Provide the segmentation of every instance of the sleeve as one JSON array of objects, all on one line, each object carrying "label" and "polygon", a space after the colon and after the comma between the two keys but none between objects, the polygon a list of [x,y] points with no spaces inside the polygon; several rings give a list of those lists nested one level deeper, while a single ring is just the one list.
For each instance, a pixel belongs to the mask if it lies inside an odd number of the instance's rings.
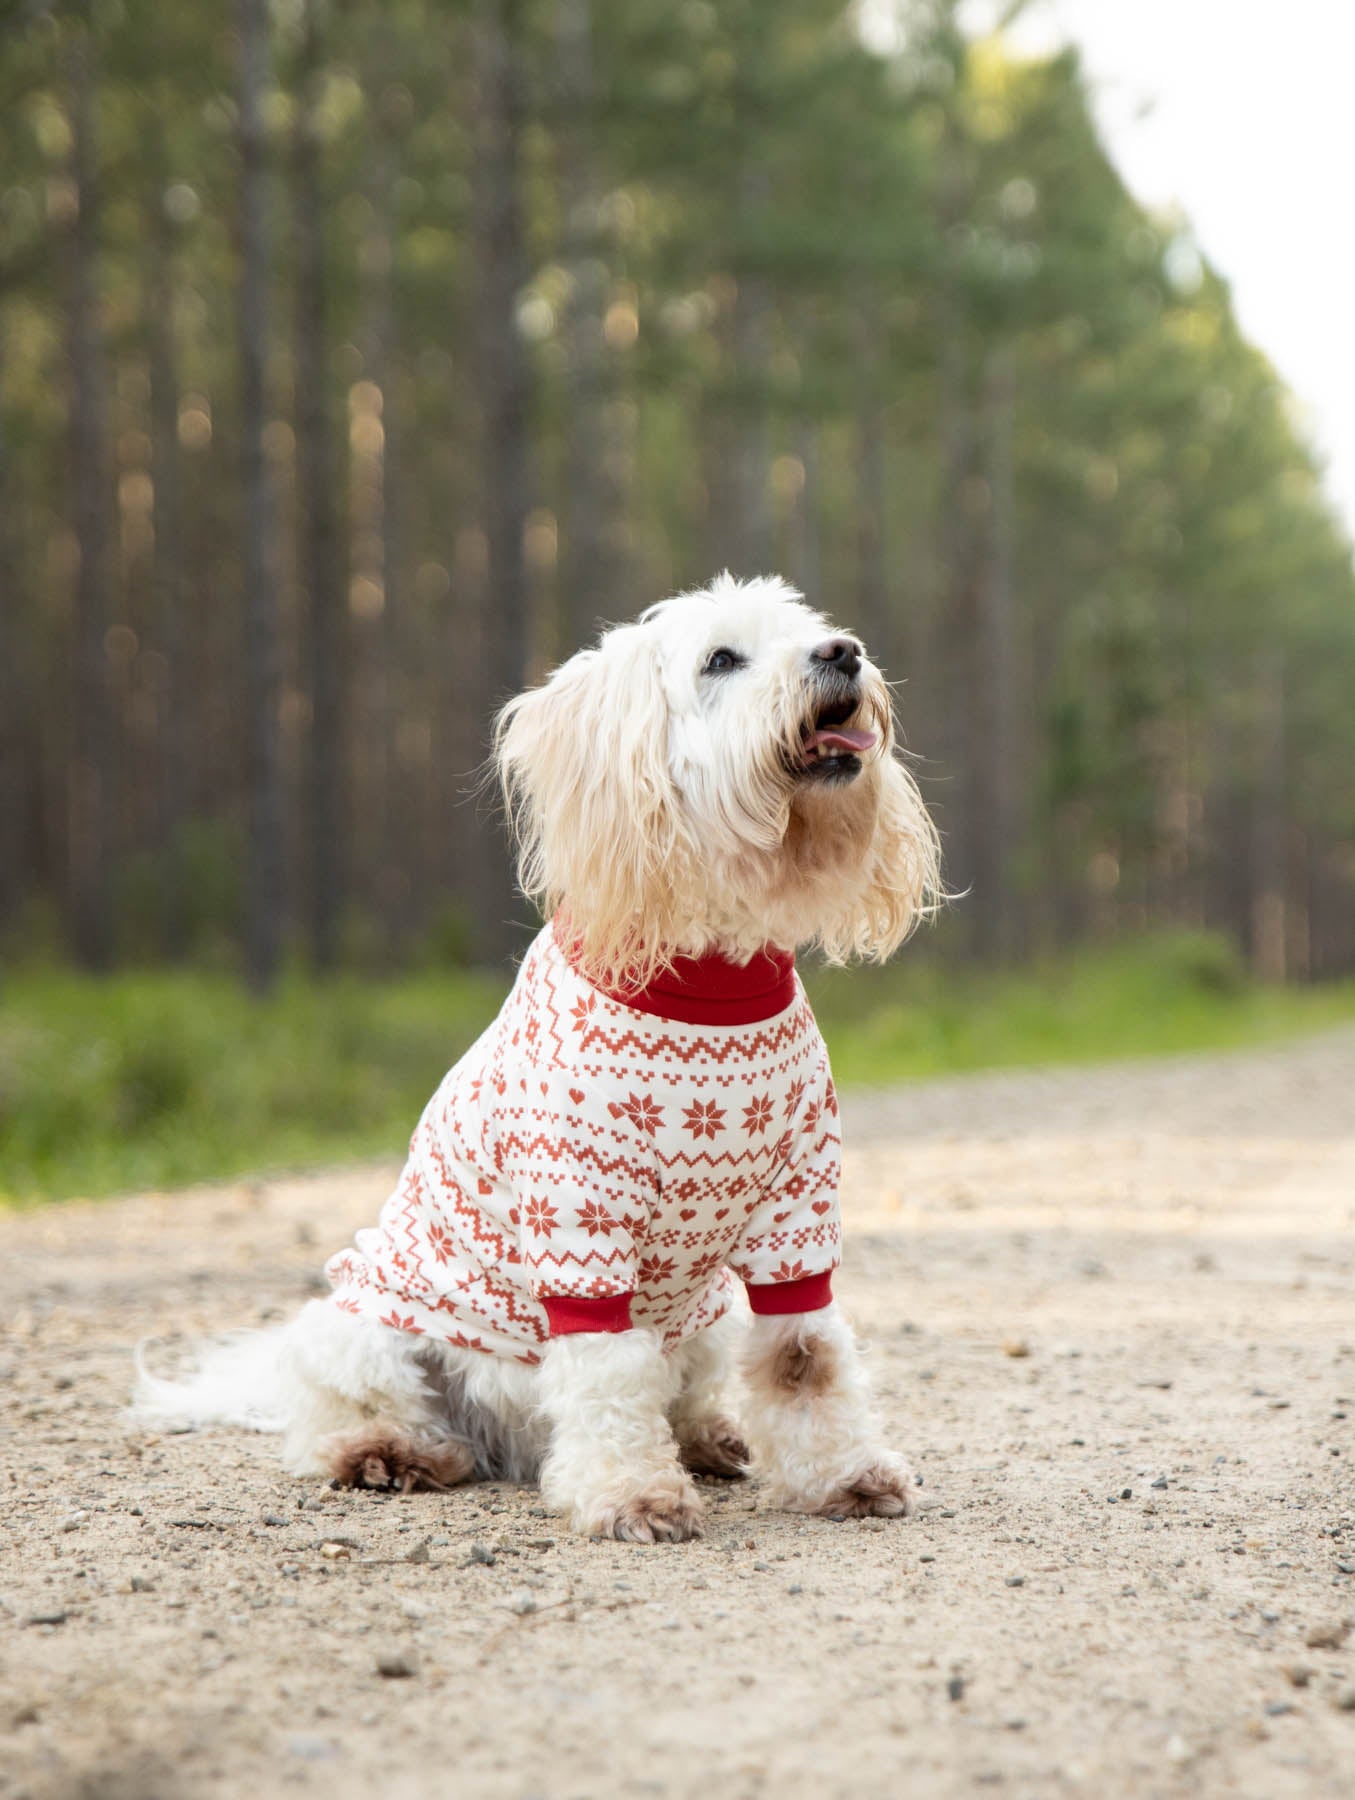
[{"label": "sleeve", "polygon": [[657,1168],[600,1093],[571,1071],[534,1069],[508,1083],[499,1103],[502,1171],[515,1193],[511,1221],[516,1225],[521,1266],[532,1293],[546,1311],[552,1336],[581,1332],[617,1332],[629,1329],[631,1298],[636,1286],[636,1236],[650,1213]]},{"label": "sleeve", "polygon": [[841,1153],[839,1111],[825,1049],[790,1134],[786,1157],[761,1203],[752,1215],[728,1266],[746,1285],[753,1314],[785,1314],[817,1311],[832,1301],[831,1278],[840,1261],[841,1230],[839,1200]]}]

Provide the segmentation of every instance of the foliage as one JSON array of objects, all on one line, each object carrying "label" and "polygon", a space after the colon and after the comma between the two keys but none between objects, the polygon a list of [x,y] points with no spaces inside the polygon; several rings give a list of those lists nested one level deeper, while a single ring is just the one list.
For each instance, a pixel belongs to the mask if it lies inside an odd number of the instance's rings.
[{"label": "foliage", "polygon": [[[493,1016],[502,994],[497,979],[439,971],[391,982],[348,977],[320,984],[293,969],[267,1001],[250,1000],[230,978],[190,973],[123,975],[99,980],[35,969],[12,978],[0,1002],[0,1199],[25,1200],[158,1187],[369,1156],[396,1158],[443,1072]],[[1019,975],[950,974],[918,955],[887,971],[812,971],[810,983],[840,1083],[851,1086],[934,1076],[983,1067],[1107,1058],[1252,1042],[1355,1016],[1355,993],[1349,986],[1302,993],[1252,987],[1225,940],[1178,935],[1041,965]]]}]

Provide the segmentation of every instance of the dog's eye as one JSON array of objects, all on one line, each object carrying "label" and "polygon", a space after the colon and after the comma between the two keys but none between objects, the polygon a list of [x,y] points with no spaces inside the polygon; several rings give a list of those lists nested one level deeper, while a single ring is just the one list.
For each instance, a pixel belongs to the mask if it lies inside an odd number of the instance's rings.
[{"label": "dog's eye", "polygon": [[746,658],[736,651],[727,647],[719,647],[711,653],[704,666],[703,673],[709,675],[716,675],[734,671],[746,665]]}]

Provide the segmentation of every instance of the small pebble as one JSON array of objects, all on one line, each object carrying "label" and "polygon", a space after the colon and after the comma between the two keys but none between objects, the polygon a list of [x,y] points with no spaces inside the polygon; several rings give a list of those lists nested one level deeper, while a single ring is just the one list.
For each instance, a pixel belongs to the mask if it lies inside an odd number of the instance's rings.
[{"label": "small pebble", "polygon": [[1267,1717],[1278,1717],[1293,1713],[1296,1709],[1294,1703],[1287,1701],[1278,1701],[1267,1704],[1264,1710]]},{"label": "small pebble", "polygon": [[32,1626],[52,1625],[52,1626],[64,1624],[68,1618],[68,1612],[62,1608],[31,1614],[26,1622]]},{"label": "small pebble", "polygon": [[487,1546],[479,1542],[472,1544],[467,1561],[467,1566],[472,1565],[494,1566],[496,1560],[495,1553]]},{"label": "small pebble", "polygon": [[325,1541],[319,1545],[319,1554],[328,1561],[351,1560],[351,1551],[348,1546],[336,1541]]},{"label": "small pebble", "polygon": [[293,1734],[287,1741],[288,1754],[303,1760],[314,1761],[329,1760],[337,1755],[337,1746],[330,1740],[313,1734]]},{"label": "small pebble", "polygon": [[1336,1650],[1341,1648],[1348,1634],[1349,1628],[1344,1620],[1330,1620],[1320,1622],[1309,1629],[1305,1636],[1304,1643],[1307,1648]]},{"label": "small pebble", "polygon": [[510,1610],[518,1616],[525,1616],[535,1613],[537,1609],[537,1602],[535,1596],[526,1590],[519,1590],[509,1602]]},{"label": "small pebble", "polygon": [[950,1677],[947,1683],[947,1696],[953,1702],[957,1702],[962,1699],[965,1692],[966,1682],[964,1677],[958,1674]]},{"label": "small pebble", "polygon": [[1343,1689],[1337,1694],[1335,1704],[1339,1710],[1355,1713],[1355,1686],[1350,1686]]},{"label": "small pebble", "polygon": [[1283,1666],[1283,1672],[1292,1686],[1299,1689],[1306,1688],[1309,1684],[1315,1671],[1310,1666],[1302,1664],[1288,1664]]},{"label": "small pebble", "polygon": [[1151,1483],[1152,1490],[1162,1491],[1167,1490],[1169,1484],[1166,1477],[1159,1477]]},{"label": "small pebble", "polygon": [[417,1672],[417,1665],[413,1658],[406,1653],[395,1651],[388,1651],[378,1655],[376,1659],[376,1668],[379,1675],[386,1679],[405,1679],[414,1677]]},{"label": "small pebble", "polygon": [[1024,1586],[1024,1576],[1020,1575],[1012,1575],[1005,1578],[1005,1585],[1009,1588],[1019,1588]]},{"label": "small pebble", "polygon": [[1127,1501],[1133,1498],[1131,1487],[1126,1487],[1121,1490],[1119,1498],[1123,1501]]},{"label": "small pebble", "polygon": [[431,1561],[429,1542],[426,1538],[421,1540],[406,1553],[405,1561],[412,1564],[427,1564]]},{"label": "small pebble", "polygon": [[264,1514],[262,1522],[268,1527],[284,1527],[292,1523],[287,1517],[272,1513]]},{"label": "small pebble", "polygon": [[1004,1342],[1002,1347],[1004,1355],[1013,1359],[1023,1359],[1029,1357],[1031,1353],[1029,1343],[1024,1339],[1011,1339]]}]

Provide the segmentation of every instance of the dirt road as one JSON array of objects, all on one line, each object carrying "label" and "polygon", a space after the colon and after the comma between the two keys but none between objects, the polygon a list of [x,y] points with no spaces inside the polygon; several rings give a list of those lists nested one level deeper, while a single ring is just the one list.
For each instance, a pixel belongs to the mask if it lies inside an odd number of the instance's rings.
[{"label": "dirt road", "polygon": [[616,1796],[1097,1795],[1352,1796],[1355,1778],[1355,1031],[1280,1049],[1111,1070],[992,1076],[849,1099],[845,1300],[869,1343],[890,1431],[925,1476],[925,1510],[911,1523],[832,1524],[764,1513],[751,1487],[711,1488],[709,1535],[691,1546],[646,1548],[572,1541],[529,1493],[500,1486],[405,1500],[337,1493],[280,1476],[272,1441],[241,1434],[149,1437],[123,1422],[131,1342],[280,1317],[310,1291],[324,1254],[376,1210],[389,1169],[0,1217],[0,1799],[164,1800],[283,1795],[571,1800]]}]

